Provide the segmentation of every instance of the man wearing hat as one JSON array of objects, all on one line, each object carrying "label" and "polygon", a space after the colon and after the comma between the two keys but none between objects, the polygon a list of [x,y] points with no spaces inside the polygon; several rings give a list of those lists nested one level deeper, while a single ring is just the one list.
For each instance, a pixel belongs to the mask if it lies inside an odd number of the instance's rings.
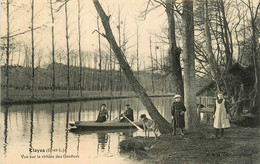
[{"label": "man wearing hat", "polygon": [[174,128],[173,136],[174,135],[176,135],[176,129],[177,127],[181,128],[181,135],[184,135],[183,130],[185,126],[184,113],[186,110],[185,106],[184,105],[182,101],[181,103],[181,95],[177,94],[174,97],[175,101],[172,105],[171,110],[172,117],[172,121]]},{"label": "man wearing hat", "polygon": [[129,121],[125,118],[126,117],[130,120],[133,121],[134,121],[133,113],[133,109],[129,107],[131,106],[128,104],[126,104],[126,109],[124,113],[120,114],[120,118],[121,117],[124,115],[125,117],[122,118],[120,121],[121,122],[127,122]]}]

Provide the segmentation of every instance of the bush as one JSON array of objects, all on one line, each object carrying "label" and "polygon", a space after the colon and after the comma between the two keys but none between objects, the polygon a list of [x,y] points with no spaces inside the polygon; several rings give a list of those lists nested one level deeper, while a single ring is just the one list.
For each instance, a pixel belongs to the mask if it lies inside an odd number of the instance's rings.
[{"label": "bush", "polygon": [[124,139],[121,143],[120,141],[119,147],[121,152],[125,152],[132,151],[143,150],[144,152],[145,148],[145,144],[146,145],[142,140],[134,138],[131,139],[125,140]]}]

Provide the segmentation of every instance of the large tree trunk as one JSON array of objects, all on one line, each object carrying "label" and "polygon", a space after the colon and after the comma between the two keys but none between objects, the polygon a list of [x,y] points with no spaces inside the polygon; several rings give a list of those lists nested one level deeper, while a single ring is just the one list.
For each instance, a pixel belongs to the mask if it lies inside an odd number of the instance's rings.
[{"label": "large tree trunk", "polygon": [[121,67],[134,91],[140,99],[150,115],[158,124],[159,129],[162,134],[169,133],[172,131],[171,127],[169,122],[163,118],[154,105],[148,95],[147,95],[145,90],[136,79],[129,65],[125,59],[123,53],[117,44],[113,35],[111,28],[109,24],[109,18],[105,13],[98,0],[93,0],[96,9],[99,14],[106,33],[105,37],[106,37],[110,44],[115,54],[115,55],[119,62]]},{"label": "large tree trunk", "polygon": [[195,83],[195,63],[194,42],[194,26],[193,5],[193,1],[183,1],[183,18],[182,16],[183,24],[183,45],[184,77],[184,96],[185,94],[184,100],[185,106],[187,110],[187,115],[186,120],[187,128],[192,128],[199,124],[199,118],[196,113],[196,91],[194,83]]},{"label": "large tree trunk", "polygon": [[181,49],[177,47],[176,41],[175,30],[174,8],[174,5],[175,1],[171,0],[166,0],[166,11],[168,19],[168,36],[170,48],[169,51],[169,55],[171,60],[170,63],[172,76],[173,86],[173,93],[179,94],[183,97],[184,96],[184,92],[182,75],[182,71],[180,63],[180,57]]}]

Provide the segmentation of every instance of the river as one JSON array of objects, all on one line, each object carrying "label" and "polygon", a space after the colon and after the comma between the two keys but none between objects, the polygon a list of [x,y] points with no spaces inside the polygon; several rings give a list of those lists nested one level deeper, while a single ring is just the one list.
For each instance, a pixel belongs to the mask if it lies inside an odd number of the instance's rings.
[{"label": "river", "polygon": [[[122,164],[127,163],[140,163],[129,158],[119,153],[119,142],[128,137],[139,135],[145,135],[131,130],[110,132],[91,132],[74,133],[70,132],[68,123],[72,121],[91,121],[96,120],[98,113],[98,109],[101,104],[105,103],[109,111],[110,119],[112,120],[118,116],[124,109],[126,104],[130,104],[132,109],[134,109],[134,119],[138,120],[141,114],[145,114],[149,116],[140,101],[136,98],[130,98],[126,99],[120,99],[93,101],[76,102],[66,103],[59,103],[24,105],[1,106],[1,146],[1,163],[7,164],[16,163],[91,163],[118,163]],[[170,122],[170,107],[173,102],[173,98],[151,98],[160,113]],[[204,121],[208,122],[209,120],[207,116]]]}]

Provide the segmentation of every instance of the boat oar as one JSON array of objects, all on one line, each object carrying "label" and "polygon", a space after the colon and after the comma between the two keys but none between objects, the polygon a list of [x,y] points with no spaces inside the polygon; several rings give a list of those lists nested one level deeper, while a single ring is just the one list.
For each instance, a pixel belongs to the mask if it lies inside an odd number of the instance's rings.
[{"label": "boat oar", "polygon": [[143,131],[143,129],[141,128],[132,121],[128,119],[125,115],[122,116],[125,118],[132,124],[139,130]]},{"label": "boat oar", "polygon": [[114,120],[114,121],[118,119],[119,119],[120,115],[118,116],[112,120]]}]

